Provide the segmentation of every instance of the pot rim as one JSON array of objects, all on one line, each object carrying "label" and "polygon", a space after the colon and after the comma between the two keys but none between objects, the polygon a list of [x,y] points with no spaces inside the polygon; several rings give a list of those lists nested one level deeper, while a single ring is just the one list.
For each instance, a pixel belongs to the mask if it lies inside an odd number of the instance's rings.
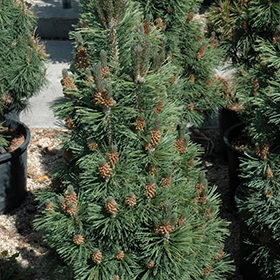
[{"label": "pot rim", "polygon": [[15,150],[9,153],[8,153],[1,155],[0,156],[0,164],[12,158],[21,154],[26,150],[28,145],[30,141],[31,136],[29,128],[23,123],[20,121],[15,120],[10,118],[5,118],[5,123],[4,125],[10,126],[14,126],[17,131],[20,128],[18,127],[22,127],[25,133],[25,140],[23,144]]},{"label": "pot rim", "polygon": [[228,138],[229,135],[232,131],[233,130],[238,127],[245,126],[243,122],[241,122],[237,124],[232,126],[228,129],[225,132],[223,136],[223,139],[226,146],[231,150],[237,153],[241,156],[244,157],[245,154],[239,151],[230,145]]}]

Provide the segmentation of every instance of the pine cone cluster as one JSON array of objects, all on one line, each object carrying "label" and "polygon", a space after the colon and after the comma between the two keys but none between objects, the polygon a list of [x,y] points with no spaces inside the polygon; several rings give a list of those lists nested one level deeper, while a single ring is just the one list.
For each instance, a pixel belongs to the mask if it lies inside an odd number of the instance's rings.
[{"label": "pine cone cluster", "polygon": [[160,101],[155,107],[154,113],[157,114],[162,110],[164,103],[163,101]]},{"label": "pine cone cluster", "polygon": [[194,17],[194,11],[191,11],[186,18],[187,21],[192,21]]},{"label": "pine cone cluster", "polygon": [[69,76],[65,76],[67,77],[64,77],[61,81],[62,86],[67,88],[74,89],[76,90],[77,88],[75,84],[73,82],[72,78]]},{"label": "pine cone cluster", "polygon": [[150,173],[151,175],[155,175],[157,172],[157,167],[155,166],[151,166],[150,169]]},{"label": "pine cone cluster", "polygon": [[71,215],[71,216],[75,214],[76,212],[77,205],[78,203],[77,196],[75,192],[72,188],[68,188],[65,193],[64,195],[65,199],[65,202],[61,205],[61,209],[65,212]]},{"label": "pine cone cluster", "polygon": [[268,164],[265,172],[266,177],[271,178],[274,176],[273,172],[269,165]]},{"label": "pine cone cluster", "polygon": [[105,165],[100,165],[98,169],[99,171],[100,176],[104,179],[106,179],[110,178],[110,177],[112,174],[111,168],[109,164],[107,163],[103,164]]},{"label": "pine cone cluster", "polygon": [[90,64],[88,63],[87,58],[88,54],[87,53],[87,49],[84,47],[79,47],[76,52],[74,65],[76,69],[84,69],[88,68]]},{"label": "pine cone cluster", "polygon": [[206,87],[208,88],[211,87],[212,83],[211,79],[210,81],[209,79],[206,83]]},{"label": "pine cone cluster", "polygon": [[193,82],[195,81],[195,77],[192,73],[189,77],[190,82],[194,83]]},{"label": "pine cone cluster", "polygon": [[145,187],[145,193],[147,198],[151,198],[155,196],[156,191],[156,187],[155,184],[147,184]]},{"label": "pine cone cluster", "polygon": [[178,152],[184,154],[182,153],[186,153],[186,148],[184,139],[180,138],[177,138],[176,141],[175,146]]},{"label": "pine cone cluster", "polygon": [[185,215],[183,215],[179,217],[176,224],[176,227],[182,227],[183,229],[183,225],[187,222]]},{"label": "pine cone cluster", "polygon": [[197,59],[200,60],[205,54],[206,47],[203,43],[203,46],[202,44],[199,50],[197,55]]},{"label": "pine cone cluster", "polygon": [[204,268],[203,272],[204,270],[204,275],[206,275],[206,276],[210,274],[212,267],[210,266],[204,267]]},{"label": "pine cone cluster", "polygon": [[95,92],[94,97],[94,101],[96,106],[103,106],[107,108],[108,108],[113,106],[113,98],[110,97],[108,100],[105,95],[105,91],[102,92]]},{"label": "pine cone cluster", "polygon": [[131,193],[130,193],[126,195],[126,202],[129,207],[134,207],[132,206],[136,205],[136,198],[135,194]]},{"label": "pine cone cluster", "polygon": [[152,146],[156,146],[159,142],[161,137],[161,133],[160,130],[156,130],[154,129],[150,132],[151,138],[151,144]]},{"label": "pine cone cluster", "polygon": [[73,243],[77,245],[82,245],[80,244],[84,243],[84,239],[82,235],[79,234],[77,235],[73,238]]},{"label": "pine cone cluster", "polygon": [[218,260],[220,260],[222,258],[224,251],[221,249],[218,254],[216,258]]},{"label": "pine cone cluster", "polygon": [[137,117],[136,121],[136,125],[135,126],[136,130],[141,130],[142,132],[145,124],[145,120],[141,119],[138,117]]},{"label": "pine cone cluster", "polygon": [[96,141],[95,140],[91,140],[90,142],[89,140],[88,146],[89,150],[93,152],[97,149],[98,145]]},{"label": "pine cone cluster", "polygon": [[255,79],[254,82],[252,91],[253,95],[257,95],[258,93],[259,87],[260,87],[257,79]]},{"label": "pine cone cluster", "polygon": [[115,200],[111,197],[109,197],[106,202],[105,205],[105,209],[108,214],[112,214],[114,216],[116,215],[117,209],[117,205]]},{"label": "pine cone cluster", "polygon": [[269,189],[266,194],[266,199],[270,199],[273,195],[273,193],[271,189]]},{"label": "pine cone cluster", "polygon": [[119,160],[119,157],[118,152],[114,152],[110,151],[107,156],[108,161],[109,161],[112,166],[116,164]]},{"label": "pine cone cluster", "polygon": [[149,36],[150,35],[149,32],[150,22],[149,21],[145,21],[143,27],[144,27],[144,31],[145,35]]},{"label": "pine cone cluster", "polygon": [[119,252],[115,254],[117,255],[115,255],[117,259],[118,260],[122,260],[123,259],[125,255],[123,251],[119,251]]},{"label": "pine cone cluster", "polygon": [[75,128],[75,124],[72,118],[70,117],[68,117],[65,121],[65,123],[68,129],[74,129]]},{"label": "pine cone cluster", "polygon": [[155,230],[155,233],[157,233],[163,236],[165,237],[163,238],[169,239],[170,233],[171,232],[173,231],[175,227],[173,226],[169,223],[165,224],[162,224],[158,226]]},{"label": "pine cone cluster", "polygon": [[188,105],[188,109],[191,111],[195,110],[194,109],[194,104],[192,103]]},{"label": "pine cone cluster", "polygon": [[163,30],[163,32],[166,28],[166,26],[163,22],[162,18],[160,17],[158,18],[157,18],[155,22],[157,27]]},{"label": "pine cone cluster", "polygon": [[101,69],[102,75],[102,79],[104,79],[107,73],[110,73],[109,67],[106,67]]},{"label": "pine cone cluster", "polygon": [[46,203],[46,206],[45,211],[50,212],[54,212],[53,204],[49,201]]},{"label": "pine cone cluster", "polygon": [[262,146],[257,146],[255,150],[256,155],[262,159],[262,160],[266,160],[267,158],[267,154],[269,150],[269,146],[268,143],[264,142],[260,145]]},{"label": "pine cone cluster", "polygon": [[97,264],[100,264],[102,259],[102,254],[100,250],[96,249],[95,249],[92,255],[92,261]]},{"label": "pine cone cluster", "polygon": [[149,269],[153,268],[155,265],[155,264],[153,260],[149,259],[146,263],[146,268]]},{"label": "pine cone cluster", "polygon": [[167,9],[168,14],[169,13],[172,13],[173,11],[172,7],[169,6]]},{"label": "pine cone cluster", "polygon": [[167,178],[163,178],[162,181],[162,188],[168,187],[171,182],[171,177],[165,177]]}]

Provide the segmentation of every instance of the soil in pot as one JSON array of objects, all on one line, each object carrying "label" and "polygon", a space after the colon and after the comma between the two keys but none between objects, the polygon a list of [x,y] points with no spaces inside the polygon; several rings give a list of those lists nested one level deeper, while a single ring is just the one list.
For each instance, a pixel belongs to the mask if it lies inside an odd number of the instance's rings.
[{"label": "soil in pot", "polygon": [[18,207],[24,199],[27,193],[26,189],[27,173],[27,147],[29,143],[30,139],[30,132],[27,126],[22,123],[15,120],[10,119],[6,119],[6,120],[3,126],[8,128],[9,133],[16,136],[10,143],[9,149],[13,149],[13,151],[0,155],[0,214],[7,213]]}]

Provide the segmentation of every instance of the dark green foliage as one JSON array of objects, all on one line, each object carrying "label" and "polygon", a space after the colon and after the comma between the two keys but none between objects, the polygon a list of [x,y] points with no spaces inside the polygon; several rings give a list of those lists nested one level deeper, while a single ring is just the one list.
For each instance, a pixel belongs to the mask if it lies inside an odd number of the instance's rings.
[{"label": "dark green foliage", "polygon": [[[227,254],[223,252],[223,242],[228,232],[227,223],[218,216],[220,202],[215,187],[208,186],[199,158],[201,152],[200,147],[192,142],[186,132],[186,125],[180,122],[183,105],[169,97],[181,92],[182,82],[180,76],[172,83],[177,68],[165,58],[165,36],[151,24],[150,28],[151,32],[146,32],[145,25],[141,21],[142,16],[137,2],[110,1],[86,1],[82,7],[84,13],[81,17],[83,20],[72,35],[77,39],[77,49],[74,62],[71,68],[74,74],[69,75],[65,69],[63,73],[64,97],[60,99],[54,107],[59,118],[66,121],[68,129],[63,142],[65,153],[66,163],[56,175],[56,181],[51,188],[38,193],[38,198],[41,202],[42,215],[36,219],[35,226],[43,231],[45,237],[49,244],[72,269],[76,279],[124,280],[135,279],[223,279],[233,268]],[[116,21],[108,21],[112,13],[125,3],[125,9]]]},{"label": "dark green foliage", "polygon": [[27,8],[22,0],[0,0],[0,47],[1,51],[0,56],[0,119],[2,119],[3,115],[8,113],[12,110],[21,111],[28,105],[28,98],[38,93],[40,89],[46,82],[45,74],[46,70],[44,63],[46,56],[43,46],[39,43],[38,38],[34,38],[34,33],[36,21],[34,16]]}]

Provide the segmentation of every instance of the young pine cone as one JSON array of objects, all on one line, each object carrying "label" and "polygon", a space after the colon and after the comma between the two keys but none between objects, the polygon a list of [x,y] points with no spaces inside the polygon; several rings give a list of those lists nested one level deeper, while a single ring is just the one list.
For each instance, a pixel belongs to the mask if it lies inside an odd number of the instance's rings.
[{"label": "young pine cone", "polygon": [[206,46],[205,45],[201,45],[201,46],[198,52],[197,57],[198,60],[202,58],[205,54]]},{"label": "young pine cone", "polygon": [[100,176],[104,179],[106,179],[110,178],[110,177],[112,174],[111,168],[109,164],[107,163],[103,164],[101,164],[98,169],[99,171]]},{"label": "young pine cone", "polygon": [[105,205],[105,209],[108,214],[112,214],[114,216],[116,215],[117,209],[117,205],[115,200],[111,197],[109,197],[106,202]]},{"label": "young pine cone", "polygon": [[73,243],[77,245],[82,245],[80,244],[84,243],[84,239],[83,236],[78,234],[79,235],[76,235],[73,239]]},{"label": "young pine cone", "polygon": [[151,144],[152,146],[156,146],[159,142],[160,140],[161,134],[160,130],[153,130],[150,132],[151,138]]},{"label": "young pine cone", "polygon": [[89,150],[93,152],[97,149],[98,145],[96,141],[94,140],[90,140],[88,144],[88,146]]},{"label": "young pine cone", "polygon": [[149,259],[146,263],[146,268],[149,269],[153,268],[155,264],[153,260]]},{"label": "young pine cone", "polygon": [[171,182],[171,177],[166,177],[168,178],[163,178],[162,181],[162,188],[168,187]]},{"label": "young pine cone", "polygon": [[115,255],[117,259],[118,260],[122,260],[123,259],[125,255],[123,251],[119,251],[119,252],[115,254],[117,255]]},{"label": "young pine cone", "polygon": [[269,165],[268,165],[265,172],[266,177],[271,178],[274,176],[273,172]]},{"label": "young pine cone", "polygon": [[160,225],[155,229],[155,233],[157,233],[163,236],[164,238],[169,239],[170,233],[171,232],[173,231],[175,227],[173,226],[169,223],[165,225],[164,224]]},{"label": "young pine cone", "polygon": [[80,69],[81,70],[85,69],[89,67],[89,64],[87,60],[87,51],[85,47],[79,47],[76,52],[74,65],[76,69]]},{"label": "young pine cone", "polygon": [[92,261],[97,264],[100,264],[102,259],[102,254],[100,250],[96,249],[95,249],[92,255]]},{"label": "young pine cone", "polygon": [[53,204],[49,201],[47,201],[45,211],[50,212],[54,212]]},{"label": "young pine cone", "polygon": [[109,99],[106,98],[105,93],[106,92],[95,92],[94,97],[94,101],[96,106],[103,106],[107,108],[112,107],[113,105],[113,98],[110,97]]},{"label": "young pine cone", "polygon": [[141,130],[142,132],[145,124],[145,120],[143,120],[138,117],[137,117],[136,121],[136,125],[135,126],[136,130]]},{"label": "young pine cone", "polygon": [[77,196],[73,188],[74,187],[69,186],[66,191],[64,195],[65,199],[64,203],[61,205],[61,209],[65,212],[71,215],[71,216],[75,214],[76,212],[77,205],[78,203]]},{"label": "young pine cone", "polygon": [[151,198],[155,196],[156,191],[156,187],[155,184],[147,184],[145,187],[145,193],[147,198]]},{"label": "young pine cone", "polygon": [[180,138],[177,138],[176,141],[175,146],[178,152],[182,154],[187,152],[186,151],[185,143],[184,139]]},{"label": "young pine cone", "polygon": [[115,152],[115,153],[111,151],[110,151],[107,156],[108,161],[109,161],[112,166],[116,164],[119,160],[118,152]]},{"label": "young pine cone", "polygon": [[130,193],[126,195],[126,202],[129,207],[134,207],[132,206],[136,205],[136,198],[135,194],[131,193]]}]

